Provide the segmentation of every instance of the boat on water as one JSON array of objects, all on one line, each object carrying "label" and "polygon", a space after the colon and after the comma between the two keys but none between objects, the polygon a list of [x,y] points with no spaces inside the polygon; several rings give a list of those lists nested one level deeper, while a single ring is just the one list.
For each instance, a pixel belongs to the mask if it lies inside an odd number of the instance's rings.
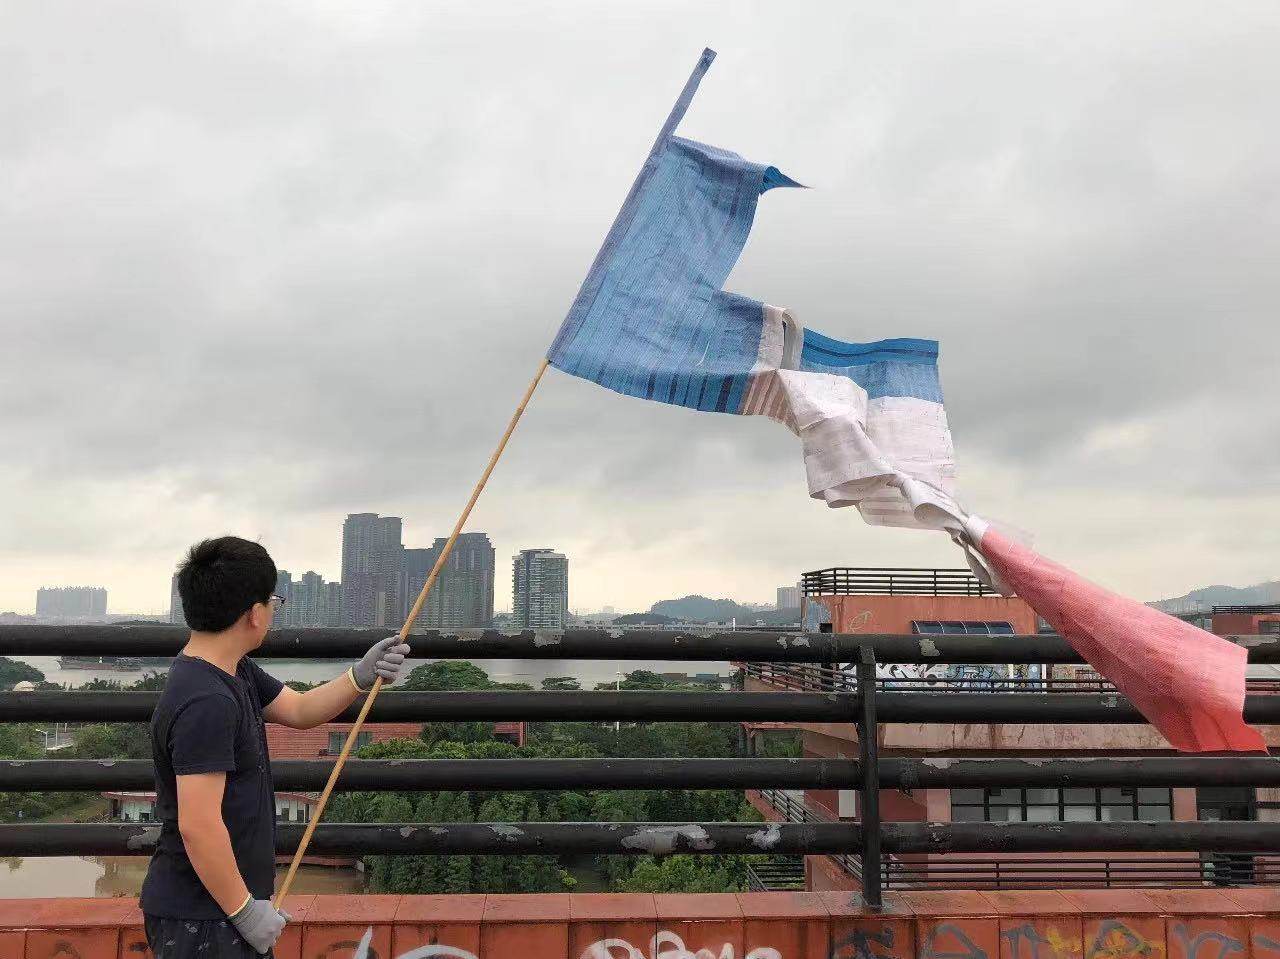
[{"label": "boat on water", "polygon": [[101,671],[135,672],[142,670],[142,660],[136,657],[106,657],[84,656],[64,656],[58,658],[59,666],[63,669],[79,669]]}]

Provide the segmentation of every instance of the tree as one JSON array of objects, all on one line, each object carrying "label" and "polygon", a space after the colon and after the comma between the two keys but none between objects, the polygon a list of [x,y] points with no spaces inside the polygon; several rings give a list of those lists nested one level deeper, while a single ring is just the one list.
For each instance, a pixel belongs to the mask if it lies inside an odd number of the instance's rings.
[{"label": "tree", "polygon": [[493,724],[480,721],[472,722],[425,723],[418,737],[430,746],[447,741],[462,743],[475,743],[492,740],[493,734]]},{"label": "tree", "polygon": [[74,731],[71,752],[75,758],[92,759],[149,759],[152,754],[149,738],[145,735],[139,735],[136,725],[120,723],[108,724],[94,724],[81,727]]},{"label": "tree", "polygon": [[446,660],[415,667],[409,674],[401,688],[405,690],[420,691],[487,689],[493,687],[488,674],[478,667],[467,661]]},{"label": "tree", "polygon": [[609,690],[617,688],[623,690],[659,690],[667,688],[670,684],[661,676],[649,670],[637,669],[626,674],[625,678],[616,683],[603,683],[595,685],[597,690]]},{"label": "tree", "polygon": [[746,890],[746,856],[714,857],[675,855],[660,859],[646,856],[639,859],[628,877],[617,884],[620,891],[664,893],[672,892],[691,893],[734,892]]},{"label": "tree", "polygon": [[555,691],[560,690],[573,691],[582,689],[579,680],[571,676],[560,676],[556,677],[549,677],[542,680],[541,685],[541,689],[545,691]]},{"label": "tree", "polygon": [[0,690],[11,690],[16,683],[26,681],[36,684],[46,681],[44,673],[38,669],[26,663],[6,657],[0,657]]},{"label": "tree", "polygon": [[[371,856],[371,882],[375,890],[381,892],[391,892],[402,891],[400,887],[406,880],[404,865],[397,865],[397,857],[388,855]],[[409,821],[412,817],[414,807],[401,794],[389,793],[379,797],[374,804],[373,811],[377,822],[392,823]]]}]

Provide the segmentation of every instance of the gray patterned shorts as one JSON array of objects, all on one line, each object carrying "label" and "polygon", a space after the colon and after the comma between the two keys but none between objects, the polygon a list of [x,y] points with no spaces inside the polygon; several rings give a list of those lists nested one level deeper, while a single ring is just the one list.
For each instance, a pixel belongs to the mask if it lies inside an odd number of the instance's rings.
[{"label": "gray patterned shorts", "polygon": [[[147,941],[156,959],[260,959],[261,955],[255,951],[228,920],[189,920],[148,916],[144,917],[144,928]],[[270,959],[272,952],[264,954]]]}]

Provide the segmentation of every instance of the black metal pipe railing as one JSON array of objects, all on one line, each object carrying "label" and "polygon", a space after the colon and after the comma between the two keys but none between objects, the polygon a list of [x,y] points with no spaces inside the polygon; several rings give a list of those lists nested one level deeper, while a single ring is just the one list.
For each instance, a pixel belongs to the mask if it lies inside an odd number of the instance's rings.
[{"label": "black metal pipe railing", "polygon": [[[848,723],[856,719],[860,701],[857,693],[629,691],[625,692],[481,691],[457,692],[390,692],[380,695],[369,713],[369,722],[434,721],[768,721]],[[1145,720],[1133,705],[1119,695],[1080,694],[1068,697],[1035,697],[1022,694],[950,691],[942,693],[882,693],[877,696],[877,722],[950,723],[1145,724]],[[147,722],[160,694],[153,692],[34,692],[0,694],[0,722]],[[1247,696],[1243,715],[1248,722],[1280,723],[1280,695]],[[352,722],[359,710],[354,705],[334,719],[338,722]]]},{"label": "black metal pipe railing", "polygon": [[[478,630],[413,635],[414,655],[447,658],[768,661],[857,665],[857,686],[847,691],[713,692],[389,692],[377,701],[369,718],[376,721],[561,720],[648,722],[682,720],[854,724],[864,755],[862,762],[823,760],[656,760],[353,761],[341,789],[410,789],[655,788],[862,788],[862,822],[729,823],[321,824],[312,851],[319,855],[397,854],[759,853],[836,856],[856,872],[868,863],[863,896],[877,906],[881,876],[913,876],[908,856],[953,853],[1204,852],[1218,882],[1248,857],[1280,853],[1280,823],[881,823],[874,800],[882,787],[1263,785],[1280,783],[1277,760],[1259,757],[1062,760],[877,758],[877,725],[884,723],[1142,723],[1134,706],[1116,694],[1030,695],[1024,692],[908,691],[876,679],[876,663],[1044,663],[1080,661],[1059,637],[844,636],[760,631],[746,633],[579,631],[510,634]],[[60,652],[85,655],[168,655],[185,635],[174,627],[102,627],[0,627],[0,655]],[[0,855],[146,854],[160,832],[155,824],[29,824],[0,826]],[[29,692],[0,695],[0,721],[146,721],[159,694],[139,692]],[[143,762],[44,761],[0,766],[6,790],[145,788],[150,768]],[[383,630],[281,630],[261,652],[268,658],[351,658]],[[329,769],[326,762],[273,763],[281,789],[314,789]],[[1280,724],[1280,695],[1250,695],[1245,702],[1246,721]],[[1280,636],[1244,638],[1254,662],[1280,661]],[[292,852],[303,827],[281,826],[279,851]]]},{"label": "black metal pipe railing", "polygon": [[[317,855],[412,854],[464,855],[565,854],[665,855],[675,853],[730,855],[764,853],[818,855],[860,852],[863,827],[853,823],[718,823],[463,823],[321,824],[309,851]],[[1211,851],[1215,853],[1244,854],[1280,850],[1280,823],[1234,822],[1189,823],[1064,823],[1045,830],[1042,824],[958,823],[954,824],[882,823],[883,850],[896,853],[1111,851]],[[53,824],[0,825],[0,856],[149,855],[161,831],[160,825],[120,823]],[[284,855],[295,850],[303,826],[279,825],[276,850]]]},{"label": "black metal pipe railing", "polygon": [[[580,789],[636,789],[669,788],[677,782],[684,789],[815,788],[852,788],[859,769],[847,761],[776,759],[643,759],[366,760],[353,758],[346,763],[336,788],[340,791],[516,791]],[[13,792],[48,791],[150,790],[154,783],[152,762],[143,760],[48,760],[44,761],[0,761],[0,789]],[[315,791],[324,787],[333,763],[316,760],[274,760],[271,764],[273,784],[277,790]]]},{"label": "black metal pipe railing", "polygon": [[[713,630],[708,628],[683,631],[600,629],[515,632],[481,629],[411,633],[412,658],[658,661],[666,660],[840,663],[857,661],[860,646],[871,645],[878,663],[1081,663],[1081,658],[1064,639],[1054,635],[988,636],[804,633],[795,631]],[[0,656],[49,655],[167,657],[177,654],[189,634],[183,628],[161,625],[98,625],[70,626],[0,625]],[[255,659],[353,659],[361,657],[372,642],[390,632],[385,629],[285,628],[272,630],[263,646],[253,653]],[[1280,634],[1235,638],[1248,650],[1251,663],[1280,662]]]},{"label": "black metal pipe railing", "polygon": [[[853,696],[800,693],[743,693],[638,691],[608,692],[516,691],[398,692],[393,690],[379,695],[368,715],[369,722],[436,721],[731,721],[754,720],[829,722],[849,722],[857,705]],[[147,722],[160,694],[155,692],[32,692],[0,694],[0,722],[74,721],[81,722]],[[335,717],[334,722],[352,722],[359,712],[357,704]]]},{"label": "black metal pipe railing", "polygon": [[[319,824],[307,852],[311,855],[359,856],[377,854],[480,855],[567,854],[664,855],[679,853],[729,855],[772,853],[785,854],[822,854],[848,852],[860,842],[860,829],[843,824],[786,825],[753,823],[451,823]],[[162,828],[156,824],[109,823],[59,824],[0,825],[0,856],[147,855],[153,852]],[[276,828],[276,852],[282,856],[294,853],[305,826],[280,824]]]},{"label": "black metal pipe railing", "polygon": [[[351,791],[516,791],[573,789],[651,789],[657,784],[678,783],[686,789],[757,789],[763,791],[817,789],[865,789],[860,761],[817,759],[647,759],[349,760],[336,788]],[[1158,787],[1233,786],[1280,786],[1280,758],[1152,758],[1140,759],[879,759],[880,788],[971,788],[1011,786],[1059,788],[1125,786]],[[0,760],[0,788],[9,792],[42,791],[147,790],[153,785],[153,765],[147,760]],[[323,787],[332,764],[321,760],[274,760],[271,765],[274,785],[281,790],[315,791]]]}]

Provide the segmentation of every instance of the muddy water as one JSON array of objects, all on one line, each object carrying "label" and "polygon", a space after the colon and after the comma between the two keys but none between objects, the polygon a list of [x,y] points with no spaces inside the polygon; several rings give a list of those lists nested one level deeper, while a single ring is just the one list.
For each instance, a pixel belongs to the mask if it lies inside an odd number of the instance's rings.
[{"label": "muddy water", "polygon": [[[0,898],[138,896],[149,860],[139,857],[31,857],[0,859]],[[338,894],[359,893],[364,890],[364,876],[353,868],[337,868],[305,866],[298,871],[292,891],[305,894]],[[277,868],[277,879],[282,879],[287,867]]]}]

